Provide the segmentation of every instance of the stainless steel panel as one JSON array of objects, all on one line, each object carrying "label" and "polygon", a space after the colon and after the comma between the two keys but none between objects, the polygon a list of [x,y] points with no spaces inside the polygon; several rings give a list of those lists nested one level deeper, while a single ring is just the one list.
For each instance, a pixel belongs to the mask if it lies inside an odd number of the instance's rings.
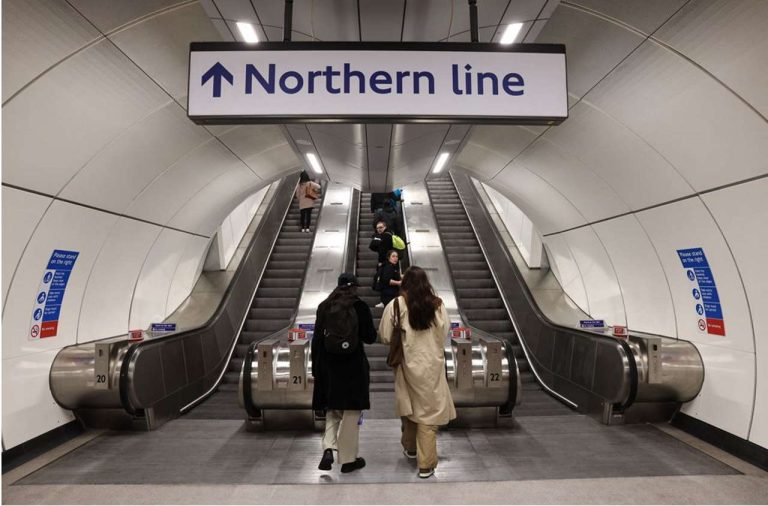
[{"label": "stainless steel panel", "polygon": [[[257,358],[252,363],[252,372],[250,378],[243,378],[243,381],[251,381],[252,395],[252,401],[255,407],[261,409],[312,409],[312,394],[314,386],[314,378],[309,372],[311,368],[309,340],[302,340],[282,346],[276,339],[268,342],[260,342],[257,349],[258,353]],[[301,378],[300,384],[297,378]]]}]

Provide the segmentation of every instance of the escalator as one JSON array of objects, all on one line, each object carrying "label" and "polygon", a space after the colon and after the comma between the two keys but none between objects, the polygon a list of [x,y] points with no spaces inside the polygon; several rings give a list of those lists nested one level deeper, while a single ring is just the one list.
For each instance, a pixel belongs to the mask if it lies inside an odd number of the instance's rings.
[{"label": "escalator", "polygon": [[[358,289],[358,296],[367,303],[371,309],[375,325],[377,329],[384,308],[375,306],[380,303],[380,294],[371,288],[373,277],[376,271],[378,259],[378,254],[368,248],[374,230],[373,225],[373,216],[370,212],[371,193],[362,193],[360,200],[359,224],[358,229],[356,273],[360,285]],[[370,388],[371,392],[394,392],[394,377],[391,370],[386,364],[386,356],[389,348],[382,344],[375,344],[365,348],[371,368],[371,381]]]},{"label": "escalator", "polygon": [[310,233],[302,233],[299,226],[300,212],[298,201],[294,198],[281,228],[260,283],[258,287],[225,374],[215,394],[188,413],[187,418],[224,419],[242,419],[243,411],[238,405],[237,398],[239,378],[244,358],[250,345],[290,326],[293,322],[300,297],[316,229],[314,225],[317,221],[321,200],[315,202],[314,218]]},{"label": "escalator", "polygon": [[523,385],[523,402],[515,411],[515,416],[538,415],[560,415],[573,413],[567,407],[554,400],[541,389],[531,371],[509,315],[455,187],[449,176],[427,180],[427,188],[435,215],[443,248],[453,280],[459,309],[468,324],[505,340],[510,345],[518,364]]}]

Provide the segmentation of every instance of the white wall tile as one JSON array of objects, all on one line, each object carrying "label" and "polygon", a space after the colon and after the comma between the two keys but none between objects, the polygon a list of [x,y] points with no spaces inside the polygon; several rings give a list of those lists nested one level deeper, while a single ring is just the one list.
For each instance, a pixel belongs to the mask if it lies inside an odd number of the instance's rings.
[{"label": "white wall tile", "polygon": [[692,187],[700,191],[764,174],[768,157],[768,123],[720,83],[697,67],[678,55],[652,42],[647,42],[586,96],[590,102],[625,125],[642,138],[675,167]]},{"label": "white wall tile", "polygon": [[161,231],[160,227],[129,219],[121,218],[111,230],[96,260],[88,281],[81,308],[78,332],[78,343],[124,334],[128,331],[130,308],[137,279],[148,252]]},{"label": "white wall tile", "polygon": [[698,396],[692,401],[683,405],[682,412],[745,439],[747,438],[752,409],[754,389],[754,354],[716,346],[712,346],[699,342],[696,346],[702,357],[705,368],[704,383]]},{"label": "white wall tile", "polygon": [[168,223],[172,227],[207,236],[212,236],[223,221],[232,211],[247,196],[266,184],[242,163],[231,167],[214,179],[190,198]]},{"label": "white wall tile", "polygon": [[89,161],[62,190],[60,197],[116,212],[123,212],[134,198],[158,176],[195,147],[212,138],[207,132],[189,121],[184,110],[175,103],[169,103],[128,128]]},{"label": "white wall tile", "polygon": [[189,43],[193,41],[217,41],[221,40],[218,32],[199,4],[195,3],[167,11],[159,15],[148,18],[110,36],[114,43],[145,71],[167,92],[179,101],[187,95]]},{"label": "white wall tile", "polygon": [[78,53],[48,72],[3,107],[3,178],[4,182],[56,195],[64,184],[97,153],[132,125],[171,100],[131,62],[108,42],[102,41]]},{"label": "white wall tile", "polygon": [[567,75],[569,95],[580,98],[612,69],[617,64],[642,42],[643,38],[638,34],[630,31],[619,25],[589,14],[561,2],[536,39],[536,43],[558,43],[565,44],[567,49]]},{"label": "white wall tile", "polygon": [[557,232],[585,224],[586,220],[573,205],[555,188],[523,166],[517,163],[513,163],[487,183],[508,198],[527,215],[543,235]]},{"label": "white wall tile", "polygon": [[243,164],[216,139],[211,139],[189,152],[152,181],[131,203],[125,214],[160,224],[165,225],[187,202],[212,181],[225,172]]},{"label": "white wall tile", "polygon": [[609,185],[630,209],[635,210],[689,195],[694,191],[667,160],[650,145],[621,123],[589,104],[588,97],[570,111],[568,120],[547,132],[544,137],[564,151],[569,159],[577,159]]},{"label": "white wall tile", "polygon": [[562,234],[570,249],[572,257],[577,264],[585,289],[590,314],[593,318],[602,319],[612,325],[626,325],[626,318],[622,296],[613,266],[601,242],[591,227],[583,227]]},{"label": "white wall tile", "polygon": [[466,168],[476,174],[483,179],[491,178],[501,170],[508,163],[522,152],[537,136],[534,132],[515,126],[477,125],[473,126],[466,143],[456,159],[456,164]]},{"label": "white wall tile", "polygon": [[35,78],[74,52],[98,38],[100,34],[81,16],[65,2],[55,2],[39,0],[5,0],[3,4],[2,29],[2,58],[3,62],[2,83],[2,98],[4,102]]},{"label": "white wall tile", "polygon": [[702,197],[718,223],[738,266],[749,302],[755,335],[756,367],[756,390],[753,422],[749,439],[762,446],[768,448],[768,271],[766,271],[766,251],[768,251],[768,235],[766,231],[768,223],[768,177],[706,194]]},{"label": "white wall tile", "polygon": [[627,318],[627,326],[633,330],[671,337],[677,337],[674,309],[667,280],[653,247],[644,231],[634,216],[626,216],[593,225],[594,230],[605,247],[615,270],[622,292]]},{"label": "white wall tile", "polygon": [[176,269],[183,253],[189,246],[197,243],[195,237],[184,233],[169,229],[163,229],[158,238],[149,251],[139,274],[132,300],[129,327],[143,329],[148,327],[150,323],[163,321],[167,314],[167,307],[168,295]]},{"label": "white wall tile", "polygon": [[552,143],[548,141],[545,134],[519,157],[519,162],[559,191],[580,213],[586,220],[590,222],[628,212],[630,208],[609,185],[592,171],[569,153],[562,150]]},{"label": "white wall tile", "polygon": [[85,16],[105,34],[121,26],[178,3],[178,0],[132,0],[128,2],[105,2],[101,0],[68,0]]},{"label": "white wall tile", "polygon": [[655,37],[670,45],[704,68],[763,114],[768,117],[768,95],[764,92],[768,87],[768,60],[764,56],[768,51],[768,39],[765,35],[766,20],[768,16],[768,2],[760,1],[709,0],[705,1],[690,2],[656,33]]},{"label": "white wall tile", "polygon": [[[678,337],[694,342],[747,353],[754,353],[754,343],[751,322],[744,290],[732,256],[717,226],[706,208],[697,197],[641,212],[637,216],[656,248],[671,289],[678,328]],[[701,247],[705,254],[712,272],[721,303],[726,335],[720,336],[699,331],[697,323],[700,318],[695,309],[696,303],[691,291],[696,285],[688,279],[676,250]]]},{"label": "white wall tile", "polygon": [[59,350],[55,349],[49,351],[34,353],[18,357],[8,357],[4,355],[2,362],[3,377],[2,386],[3,401],[2,406],[2,434],[4,449],[7,450],[67,423],[74,419],[72,413],[59,407],[54,401],[49,388],[49,373],[52,362]]},{"label": "white wall tile", "polygon": [[16,268],[23,252],[35,228],[53,199],[3,186],[2,191],[2,281],[3,309],[7,300],[8,290]]},{"label": "white wall tile", "polygon": [[[55,350],[76,342],[78,320],[84,291],[94,261],[106,237],[119,217],[55,200],[46,213],[31,240],[25,254],[19,263],[16,275],[9,290],[2,325],[3,329],[2,348],[4,358],[11,358],[43,351]],[[70,276],[62,304],[57,336],[29,341],[30,322],[35,301],[42,277],[54,249],[77,251],[79,255]]]},{"label": "white wall tile", "polygon": [[544,237],[543,239],[548,255],[549,262],[552,269],[563,290],[581,310],[591,315],[589,301],[586,292],[584,281],[580,272],[578,265],[574,259],[567,241],[562,234]]},{"label": "white wall tile", "polygon": [[284,175],[300,166],[302,162],[297,157],[282,130],[279,126],[271,125],[242,125],[219,135],[220,139],[247,165],[257,174],[264,179],[269,179],[278,175]]},{"label": "white wall tile", "polygon": [[631,26],[636,29],[648,34],[653,32],[685,3],[685,0],[644,0],[640,2],[617,2],[613,0],[572,0],[573,3],[598,12],[605,16],[616,19]]},{"label": "white wall tile", "polygon": [[187,244],[181,255],[170,284],[166,306],[166,315],[170,314],[177,309],[180,304],[189,296],[201,272],[205,257],[210,241],[204,238],[193,236],[189,236],[186,242]]}]

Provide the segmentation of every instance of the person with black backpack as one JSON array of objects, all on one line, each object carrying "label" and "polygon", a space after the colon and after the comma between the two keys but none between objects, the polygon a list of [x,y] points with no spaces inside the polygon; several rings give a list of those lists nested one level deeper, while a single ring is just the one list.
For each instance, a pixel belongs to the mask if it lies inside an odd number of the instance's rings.
[{"label": "person with black backpack", "polygon": [[313,411],[326,411],[325,433],[322,440],[323,454],[318,469],[330,470],[334,461],[333,450],[337,450],[342,473],[346,473],[365,467],[365,460],[357,455],[358,451],[359,422],[362,418],[362,410],[370,409],[369,389],[370,369],[363,344],[374,344],[377,334],[370,309],[366,303],[357,296],[357,280],[354,274],[344,273],[338,277],[338,286],[318,307],[313,338],[311,345],[312,374],[314,378]]}]

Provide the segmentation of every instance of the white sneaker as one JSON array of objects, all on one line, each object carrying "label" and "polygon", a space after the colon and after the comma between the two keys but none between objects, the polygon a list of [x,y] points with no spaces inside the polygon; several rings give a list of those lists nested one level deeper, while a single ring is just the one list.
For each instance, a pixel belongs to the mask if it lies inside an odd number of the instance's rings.
[{"label": "white sneaker", "polygon": [[381,308],[385,307],[383,303],[379,302],[381,303],[376,304],[375,308],[376,307],[383,307]]},{"label": "white sneaker", "polygon": [[428,478],[434,475],[434,468],[424,469],[419,468],[418,477],[424,479]]}]

